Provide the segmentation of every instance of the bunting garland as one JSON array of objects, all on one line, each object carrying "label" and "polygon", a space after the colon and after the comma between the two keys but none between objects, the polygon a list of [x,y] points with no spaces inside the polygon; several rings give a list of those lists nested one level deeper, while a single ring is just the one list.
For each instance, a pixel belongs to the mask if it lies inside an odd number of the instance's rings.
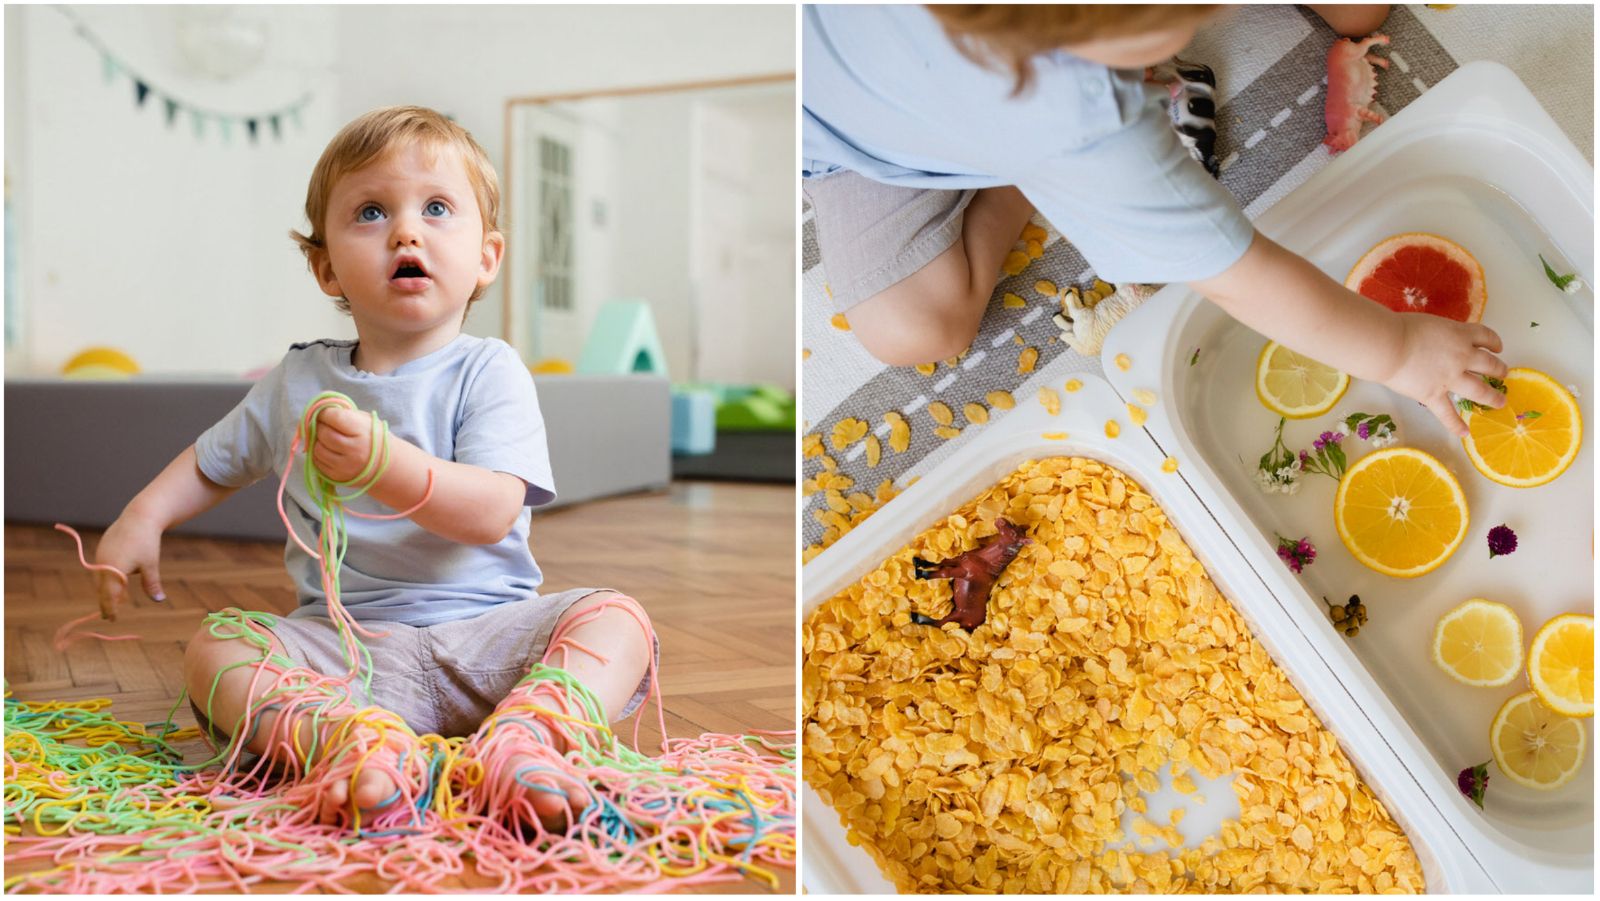
[{"label": "bunting garland", "polygon": [[[131,83],[136,108],[142,109],[149,105],[162,109],[165,125],[171,130],[180,118],[187,118],[197,140],[203,140],[210,131],[219,136],[223,144],[230,144],[236,127],[241,125],[249,143],[255,146],[268,132],[273,140],[281,142],[287,124],[302,129],[302,112],[312,99],[312,93],[305,93],[288,105],[251,114],[239,114],[200,107],[183,100],[152,84],[148,78],[134,71],[112,53],[106,45],[65,7],[57,6],[57,10],[70,21],[76,34],[95,49],[101,57],[103,79],[107,85],[115,84],[120,76],[125,76]],[[159,103],[149,104],[153,96]]]}]

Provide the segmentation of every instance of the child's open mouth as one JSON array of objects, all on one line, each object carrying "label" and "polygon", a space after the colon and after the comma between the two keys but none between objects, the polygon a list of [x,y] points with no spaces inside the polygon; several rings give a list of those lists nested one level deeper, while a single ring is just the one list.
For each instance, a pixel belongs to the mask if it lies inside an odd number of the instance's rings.
[{"label": "child's open mouth", "polygon": [[431,279],[419,260],[412,257],[400,257],[391,276],[391,285],[402,291],[423,291],[431,285]]}]

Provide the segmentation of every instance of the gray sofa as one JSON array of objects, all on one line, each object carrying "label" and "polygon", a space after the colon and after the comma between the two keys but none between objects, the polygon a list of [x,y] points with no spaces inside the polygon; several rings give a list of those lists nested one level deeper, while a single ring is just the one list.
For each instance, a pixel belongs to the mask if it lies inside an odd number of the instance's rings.
[{"label": "gray sofa", "polygon": [[[128,500],[194,439],[240,401],[251,385],[246,381],[143,377],[121,382],[76,381],[61,379],[7,379],[5,385],[5,519],[103,529],[114,520]],[[670,394],[667,380],[655,376],[536,376],[558,494],[555,506],[666,486],[671,479]],[[284,540],[284,530],[275,508],[276,482],[269,478],[173,531],[219,537]]]}]

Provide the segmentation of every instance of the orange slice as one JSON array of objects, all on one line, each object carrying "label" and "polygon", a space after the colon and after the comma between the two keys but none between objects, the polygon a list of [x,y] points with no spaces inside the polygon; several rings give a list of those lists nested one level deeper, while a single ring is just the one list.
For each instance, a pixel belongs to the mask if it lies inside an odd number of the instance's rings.
[{"label": "orange slice", "polygon": [[1549,375],[1532,369],[1514,368],[1506,375],[1507,402],[1500,410],[1480,409],[1467,412],[1465,418],[1470,434],[1462,444],[1475,469],[1494,482],[1512,487],[1533,487],[1551,482],[1569,467],[1581,448],[1583,426],[1581,412],[1571,393]]},{"label": "orange slice", "polygon": [[1335,496],[1335,521],[1341,540],[1357,561],[1382,574],[1402,578],[1412,578],[1431,572],[1446,561],[1462,543],[1468,529],[1469,511],[1459,482],[1438,460],[1421,450],[1399,447],[1374,451],[1350,466],[1341,480]]},{"label": "orange slice", "polygon": [[1527,668],[1530,686],[1547,707],[1566,716],[1577,717],[1593,717],[1594,674],[1593,661],[1593,616],[1584,614],[1563,614],[1552,619],[1536,633],[1529,651]]},{"label": "orange slice", "polygon": [[1498,712],[1491,726],[1490,741],[1493,757],[1500,770],[1513,781],[1532,789],[1551,790],[1568,783],[1583,766],[1587,740],[1582,721],[1557,714],[1540,702],[1534,692],[1525,692],[1508,700]]}]

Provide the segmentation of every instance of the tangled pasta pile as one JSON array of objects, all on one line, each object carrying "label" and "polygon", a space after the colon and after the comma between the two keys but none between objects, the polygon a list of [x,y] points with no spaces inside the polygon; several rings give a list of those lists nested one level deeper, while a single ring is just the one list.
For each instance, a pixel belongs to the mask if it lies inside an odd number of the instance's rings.
[{"label": "tangled pasta pile", "polygon": [[[817,609],[804,627],[804,775],[901,891],[1073,892],[1280,891],[1422,891],[1423,875],[1410,843],[1202,567],[1152,498],[1117,470],[1082,458],[1054,458],[1026,464]],[[951,603],[948,583],[914,579],[912,557],[941,560],[974,546],[1001,516],[1025,528],[1032,540],[996,583],[987,623],[971,633],[910,625],[911,610],[941,617]],[[1209,779],[1231,775],[1241,814],[1195,848],[1185,848],[1176,821],[1161,827],[1135,817],[1134,832],[1165,839],[1168,849],[1121,849],[1123,811],[1145,812],[1141,792],[1158,788],[1157,773],[1170,762],[1177,790],[1194,792],[1190,771]]]}]

